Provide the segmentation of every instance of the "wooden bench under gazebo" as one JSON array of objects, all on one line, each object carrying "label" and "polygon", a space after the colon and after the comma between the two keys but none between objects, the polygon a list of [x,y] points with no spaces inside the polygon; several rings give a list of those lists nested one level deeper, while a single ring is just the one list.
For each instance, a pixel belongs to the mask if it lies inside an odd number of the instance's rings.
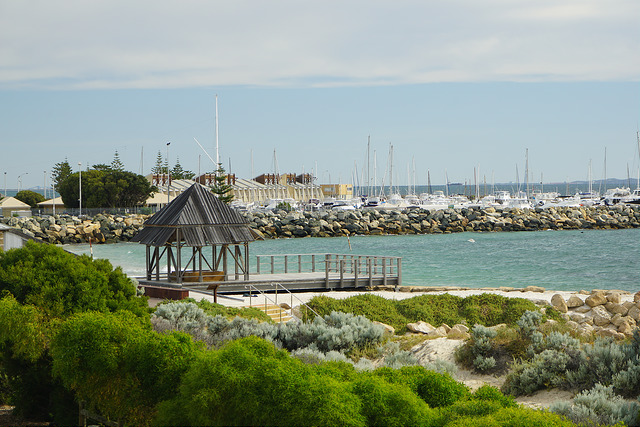
[{"label": "wooden bench under gazebo", "polygon": [[[213,291],[214,299],[217,303],[217,289],[220,284],[231,281],[249,281],[249,242],[254,241],[256,236],[242,216],[220,200],[205,187],[196,183],[183,192],[145,222],[144,227],[132,240],[146,245],[146,280],[140,280],[141,284],[147,288],[147,294],[155,292],[164,298],[171,293],[170,288],[181,289],[184,284],[192,284],[207,285],[208,289]],[[166,263],[167,272],[161,273],[159,268]],[[211,246],[211,254],[205,254],[202,250]],[[154,289],[161,289],[157,293]]]}]

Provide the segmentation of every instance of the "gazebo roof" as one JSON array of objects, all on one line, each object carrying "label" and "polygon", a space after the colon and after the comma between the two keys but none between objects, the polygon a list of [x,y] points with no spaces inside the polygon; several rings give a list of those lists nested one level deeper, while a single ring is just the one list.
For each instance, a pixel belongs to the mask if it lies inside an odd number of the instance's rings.
[{"label": "gazebo roof", "polygon": [[142,230],[131,241],[153,246],[163,246],[168,242],[175,241],[177,237],[188,246],[204,246],[216,244],[236,244],[248,242],[255,240],[255,236],[245,219],[236,211],[221,201],[205,187],[196,183],[183,192],[146,221]]}]

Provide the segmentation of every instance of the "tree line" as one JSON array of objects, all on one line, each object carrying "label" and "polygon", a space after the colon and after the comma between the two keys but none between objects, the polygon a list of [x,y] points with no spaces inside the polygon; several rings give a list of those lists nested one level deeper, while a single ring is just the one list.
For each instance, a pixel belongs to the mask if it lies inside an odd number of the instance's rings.
[{"label": "tree line", "polygon": [[[80,192],[82,199],[82,206],[86,208],[104,208],[133,207],[143,205],[147,199],[160,190],[143,176],[126,170],[116,150],[113,161],[109,164],[96,164],[83,171],[74,172],[67,159],[61,162],[56,163],[52,169],[52,180],[54,190],[59,193],[65,206],[77,209],[80,205]],[[196,176],[194,172],[184,169],[178,158],[174,166],[170,169],[167,161],[159,151],[156,162],[151,169],[152,174],[168,174],[172,180],[183,179],[192,179]],[[216,173],[216,180],[210,190],[224,202],[229,204],[233,198],[230,185],[226,184],[226,175],[223,167],[219,164]],[[45,198],[40,195],[28,189],[15,197],[34,207]]]}]

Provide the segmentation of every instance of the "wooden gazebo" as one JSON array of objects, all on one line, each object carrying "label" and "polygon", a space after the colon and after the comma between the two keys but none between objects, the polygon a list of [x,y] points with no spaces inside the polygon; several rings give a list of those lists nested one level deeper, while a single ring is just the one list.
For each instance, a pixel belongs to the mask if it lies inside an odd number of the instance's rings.
[{"label": "wooden gazebo", "polygon": [[[144,227],[132,240],[146,245],[146,281],[171,284],[181,284],[189,282],[216,283],[233,280],[249,280],[249,255],[248,244],[255,239],[255,235],[243,217],[229,206],[222,202],[205,187],[196,183],[183,192],[145,222]],[[166,275],[160,273],[160,266],[166,263],[167,268]],[[210,255],[203,253],[203,248],[212,247]],[[233,260],[233,264],[229,265],[229,259]],[[214,291],[218,286],[210,286]]]}]

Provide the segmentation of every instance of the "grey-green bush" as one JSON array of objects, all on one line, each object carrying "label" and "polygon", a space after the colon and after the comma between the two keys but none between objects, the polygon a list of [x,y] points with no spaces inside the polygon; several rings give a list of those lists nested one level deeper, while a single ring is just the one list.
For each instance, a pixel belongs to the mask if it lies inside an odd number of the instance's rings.
[{"label": "grey-green bush", "polygon": [[573,403],[567,402],[562,402],[552,405],[550,409],[551,411],[564,416],[577,424],[589,426],[610,425],[616,424],[622,422],[627,426],[638,426],[638,414],[640,407],[637,402],[630,402],[626,401],[620,396],[615,394],[612,386],[604,386],[600,384],[596,384],[591,390],[584,391],[574,397]]},{"label": "grey-green bush", "polygon": [[278,346],[291,351],[312,346],[322,352],[338,351],[342,352],[380,342],[383,338],[384,328],[380,325],[376,325],[364,317],[345,313],[334,312],[321,318],[317,316],[311,323],[293,322],[275,324],[237,317],[230,321],[223,316],[210,316],[192,303],[168,303],[159,307],[152,318],[152,323],[157,331],[169,331],[174,330],[186,332],[211,347],[219,347],[226,342],[250,336],[256,336],[273,342]]},{"label": "grey-green bush", "polygon": [[495,358],[489,354],[493,349],[492,339],[496,337],[497,333],[495,330],[479,325],[475,325],[472,330],[472,340],[473,344],[471,349],[472,353],[475,357],[473,363],[476,369],[481,372],[485,372],[495,367],[496,363]]}]

